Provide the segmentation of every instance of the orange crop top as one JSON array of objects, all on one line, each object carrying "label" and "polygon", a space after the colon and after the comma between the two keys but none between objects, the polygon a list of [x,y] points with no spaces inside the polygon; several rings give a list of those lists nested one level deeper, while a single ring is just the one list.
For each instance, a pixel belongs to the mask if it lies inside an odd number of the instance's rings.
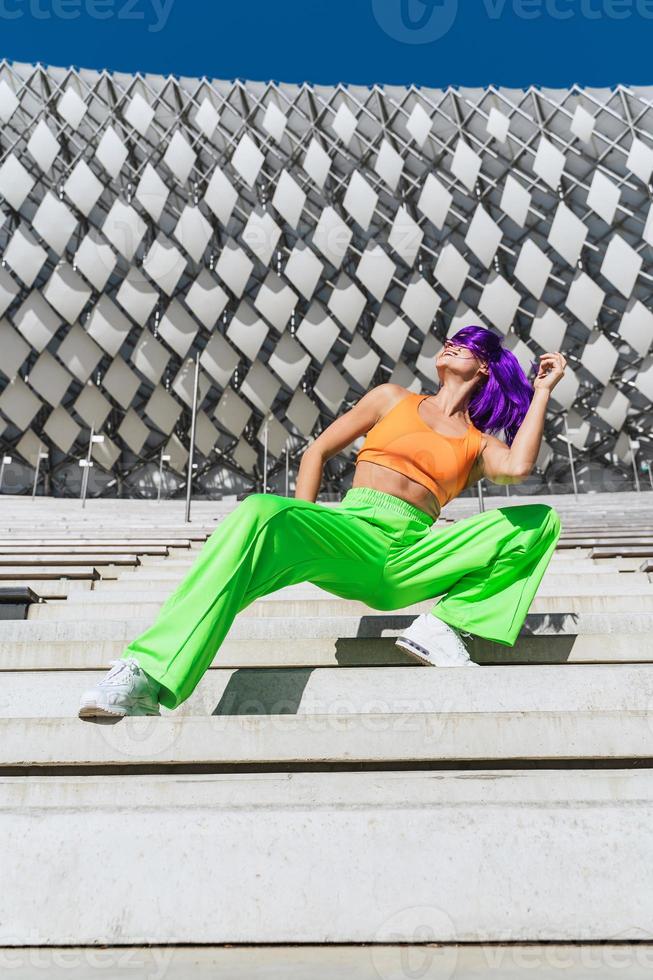
[{"label": "orange crop top", "polygon": [[356,464],[360,461],[371,461],[400,472],[428,488],[442,507],[464,489],[471,469],[480,451],[482,432],[471,424],[465,436],[449,437],[437,432],[423,420],[417,409],[420,402],[429,395],[411,393],[403,398],[370,429],[356,457]]}]

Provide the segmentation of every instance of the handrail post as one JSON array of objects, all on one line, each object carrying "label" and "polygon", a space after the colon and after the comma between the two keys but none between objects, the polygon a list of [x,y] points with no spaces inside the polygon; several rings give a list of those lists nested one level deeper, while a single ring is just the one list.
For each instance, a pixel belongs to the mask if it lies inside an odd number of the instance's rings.
[{"label": "handrail post", "polygon": [[185,522],[190,522],[190,510],[192,483],[195,434],[198,393],[199,371],[199,352],[196,352],[194,381],[190,440],[189,451],[186,496]]}]

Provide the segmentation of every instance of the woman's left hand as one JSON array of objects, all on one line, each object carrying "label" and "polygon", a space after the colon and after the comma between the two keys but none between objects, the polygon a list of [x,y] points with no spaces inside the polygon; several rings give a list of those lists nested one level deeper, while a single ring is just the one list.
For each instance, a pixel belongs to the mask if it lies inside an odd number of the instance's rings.
[{"label": "woman's left hand", "polygon": [[536,389],[541,388],[551,390],[563,376],[566,364],[566,359],[561,353],[557,352],[547,353],[540,355],[540,362],[537,375],[533,382],[533,387]]}]

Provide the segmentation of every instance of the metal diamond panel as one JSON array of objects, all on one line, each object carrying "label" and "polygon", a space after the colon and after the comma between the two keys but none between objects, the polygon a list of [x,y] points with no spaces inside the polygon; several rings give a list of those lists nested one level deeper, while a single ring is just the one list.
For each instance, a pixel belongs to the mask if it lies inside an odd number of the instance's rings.
[{"label": "metal diamond panel", "polygon": [[[638,437],[651,458],[653,345],[650,250],[653,245],[653,106],[651,89],[434,89],[292,85],[119,74],[2,61],[0,67],[2,122],[0,149],[0,423],[4,453],[28,448],[22,486],[30,486],[34,447],[39,440],[49,452],[46,493],[76,493],[92,425],[107,438],[95,446],[91,492],[150,493],[161,451],[169,455],[168,488],[181,491],[187,462],[194,358],[200,354],[197,489],[209,495],[261,487],[265,419],[269,419],[269,485],[281,487],[287,456],[292,470],[307,442],[372,386],[391,379],[416,390],[436,387],[433,359],[446,336],[465,323],[479,322],[501,333],[524,367],[543,350],[561,349],[568,358],[567,375],[554,390],[534,482],[554,491],[567,484],[565,423],[586,477],[630,466],[629,436]],[[348,482],[358,441],[326,464],[325,489],[335,492]]]}]

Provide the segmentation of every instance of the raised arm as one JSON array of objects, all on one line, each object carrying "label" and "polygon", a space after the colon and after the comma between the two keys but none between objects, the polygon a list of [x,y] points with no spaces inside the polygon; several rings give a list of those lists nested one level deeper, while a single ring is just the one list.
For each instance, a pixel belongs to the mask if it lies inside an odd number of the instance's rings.
[{"label": "raised arm", "polygon": [[364,434],[388,411],[397,400],[406,394],[406,390],[399,385],[391,383],[383,383],[373,388],[360,398],[354,406],[337,418],[321,432],[302,454],[296,483],[295,498],[315,501],[321,484],[324,463],[351,444],[355,439]]},{"label": "raised arm", "polygon": [[490,435],[484,436],[487,441],[474,467],[467,486],[484,476],[491,482],[498,484],[520,483],[529,476],[535,464],[540,448],[547,406],[551,390],[563,375],[567,359],[559,352],[540,354],[541,359],[538,374],[533,383],[534,391],[531,403],[510,447],[504,442]]}]

